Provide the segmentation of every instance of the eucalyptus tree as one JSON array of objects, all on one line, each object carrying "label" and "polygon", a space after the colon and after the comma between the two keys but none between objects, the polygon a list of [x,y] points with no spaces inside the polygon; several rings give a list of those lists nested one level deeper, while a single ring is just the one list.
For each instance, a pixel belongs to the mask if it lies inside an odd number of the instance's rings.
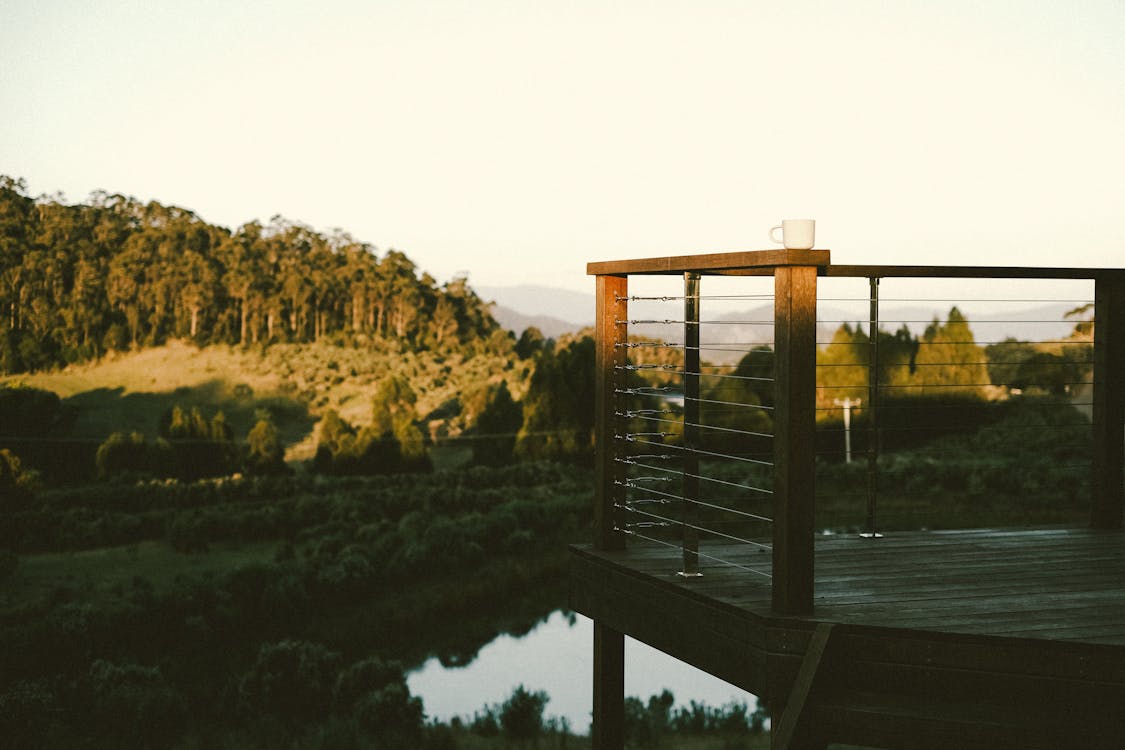
[{"label": "eucalyptus tree", "polygon": [[276,215],[267,226],[253,220],[234,231],[208,224],[188,209],[97,191],[83,204],[67,205],[61,196],[29,197],[22,181],[0,176],[0,367],[7,371],[46,367],[101,355],[106,350],[161,344],[171,337],[246,345],[277,340],[316,341],[328,335],[359,343],[372,338],[392,339],[405,349],[427,347],[470,353],[511,349],[511,339],[499,329],[488,308],[461,277],[441,286],[396,249],[380,257],[373,247],[338,229],[326,235]]},{"label": "eucalyptus tree", "polygon": [[866,400],[869,381],[871,346],[869,337],[858,324],[854,328],[846,322],[838,327],[829,342],[818,350],[816,355],[817,375],[817,400],[820,407],[829,406],[839,399]]},{"label": "eucalyptus tree", "polygon": [[984,395],[982,388],[990,383],[987,367],[987,358],[983,349],[976,344],[969,322],[956,306],[949,311],[946,322],[942,323],[936,319],[927,327],[919,341],[915,362],[916,372],[914,379],[923,394],[943,393],[969,397]]},{"label": "eucalyptus tree", "polygon": [[259,330],[258,322],[262,311],[265,263],[263,249],[264,242],[262,225],[255,221],[243,225],[232,237],[222,243],[219,248],[224,267],[222,279],[228,297],[238,305],[239,332],[236,341],[243,345],[257,343]]},{"label": "eucalyptus tree", "polygon": [[390,250],[380,263],[382,287],[380,291],[389,302],[388,309],[389,324],[395,338],[403,341],[413,331],[420,314],[422,296],[419,291],[419,286],[414,263],[404,254],[395,250]]},{"label": "eucalyptus tree", "polygon": [[0,175],[0,306],[6,314],[0,319],[9,330],[19,330],[21,320],[20,304],[24,272],[23,258],[29,247],[29,235],[34,213],[34,201],[26,195],[26,182]]},{"label": "eucalyptus tree", "polygon": [[594,343],[592,337],[584,336],[562,344],[556,352],[544,351],[537,360],[523,403],[523,423],[518,433],[514,450],[516,456],[522,459],[564,460],[585,463],[592,460],[593,432],[593,410],[588,406],[594,402]]}]

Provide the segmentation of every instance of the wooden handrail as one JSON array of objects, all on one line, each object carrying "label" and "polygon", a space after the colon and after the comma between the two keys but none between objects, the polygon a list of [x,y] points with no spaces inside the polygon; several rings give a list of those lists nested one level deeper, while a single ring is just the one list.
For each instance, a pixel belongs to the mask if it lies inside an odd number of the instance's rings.
[{"label": "wooden handrail", "polygon": [[820,275],[828,277],[890,278],[901,277],[938,278],[1052,279],[1093,280],[1099,279],[1125,282],[1125,269],[1100,267],[1060,267],[928,265],[831,264],[829,250],[758,250],[682,256],[657,257],[591,262],[587,264],[587,275],[676,274],[687,272],[721,275],[772,275],[772,269],[781,266],[818,266]]},{"label": "wooden handrail", "polygon": [[1125,269],[1060,267],[1055,268],[975,266],[925,266],[895,265],[828,265],[822,271],[822,275],[827,277],[886,278],[965,278],[1081,280],[1114,279],[1125,280]]},{"label": "wooden handrail", "polygon": [[766,250],[682,256],[674,256],[612,261],[592,262],[587,264],[587,275],[666,274],[680,274],[686,272],[695,272],[703,274],[744,269],[763,269],[768,273],[772,273],[772,268],[786,266],[828,266],[830,259],[830,250]]}]

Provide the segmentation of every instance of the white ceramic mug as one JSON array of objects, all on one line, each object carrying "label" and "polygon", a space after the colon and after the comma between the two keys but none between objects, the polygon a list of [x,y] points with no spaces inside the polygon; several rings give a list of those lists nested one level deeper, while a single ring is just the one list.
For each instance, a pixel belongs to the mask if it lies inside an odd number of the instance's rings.
[{"label": "white ceramic mug", "polygon": [[[783,220],[782,224],[772,227],[769,234],[771,241],[779,244],[783,244],[786,249],[806,250],[814,248],[815,228],[815,220],[807,219]],[[774,236],[778,229],[782,231],[782,239],[778,239]]]}]

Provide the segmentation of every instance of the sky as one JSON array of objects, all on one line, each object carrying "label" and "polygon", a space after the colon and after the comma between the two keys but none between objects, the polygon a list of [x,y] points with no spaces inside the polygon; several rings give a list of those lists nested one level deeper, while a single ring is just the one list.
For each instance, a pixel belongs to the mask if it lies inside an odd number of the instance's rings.
[{"label": "sky", "polygon": [[207,221],[232,228],[279,214],[323,231],[340,228],[381,251],[400,249],[441,282],[465,271],[478,286],[543,284],[590,292],[587,261],[773,248],[768,230],[785,218],[817,219],[817,244],[840,263],[1125,266],[1125,4],[1118,0],[845,2],[494,0],[258,2],[141,0],[0,0],[0,173],[25,179],[32,195],[58,193],[75,203],[99,189],[188,208]]}]

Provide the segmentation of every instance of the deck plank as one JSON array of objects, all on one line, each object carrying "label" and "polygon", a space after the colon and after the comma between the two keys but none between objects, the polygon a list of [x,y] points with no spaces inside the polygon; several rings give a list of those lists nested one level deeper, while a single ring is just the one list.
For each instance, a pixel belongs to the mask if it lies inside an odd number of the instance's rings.
[{"label": "deck plank", "polygon": [[[998,529],[902,533],[876,540],[836,535],[817,539],[815,610],[809,619],[875,626],[1069,640],[1125,644],[1125,539],[1119,534],[1083,529]],[[675,548],[642,544],[611,555],[616,563],[664,583],[756,614],[769,615],[769,578],[742,570],[749,567],[768,575],[771,561],[766,551],[747,545],[703,542],[700,553],[732,562],[740,568],[701,559],[702,577],[687,579],[675,575],[681,563]]]}]

